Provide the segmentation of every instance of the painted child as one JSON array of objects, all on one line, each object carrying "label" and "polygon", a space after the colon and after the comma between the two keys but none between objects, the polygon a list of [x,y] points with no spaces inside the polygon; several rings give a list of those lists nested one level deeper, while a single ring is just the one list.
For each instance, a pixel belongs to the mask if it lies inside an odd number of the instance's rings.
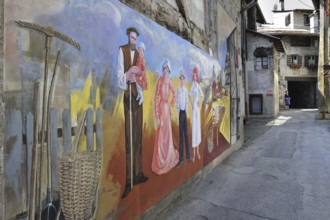
[{"label": "painted child", "polygon": [[180,136],[179,141],[179,161],[176,166],[178,168],[182,166],[183,164],[183,157],[184,159],[183,150],[183,144],[185,144],[186,152],[186,159],[190,162],[191,162],[190,155],[190,148],[188,138],[187,119],[188,99],[188,94],[187,90],[184,85],[185,76],[183,71],[181,71],[179,76],[181,85],[180,86],[177,92],[177,110],[179,114],[179,132]]},{"label": "painted child", "polygon": [[147,90],[148,88],[148,84],[146,76],[146,70],[145,72],[146,67],[145,56],[145,46],[143,42],[141,42],[138,47],[139,55],[137,59],[136,66],[140,68],[141,72],[142,73],[136,74],[135,78],[137,85],[137,92],[138,94],[136,100],[139,100],[139,105],[141,105],[144,99],[143,94],[143,90]]}]

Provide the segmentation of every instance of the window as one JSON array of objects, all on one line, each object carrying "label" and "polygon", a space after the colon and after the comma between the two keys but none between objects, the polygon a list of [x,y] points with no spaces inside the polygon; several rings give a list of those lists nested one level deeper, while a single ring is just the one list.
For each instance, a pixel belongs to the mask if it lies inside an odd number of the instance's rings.
[{"label": "window", "polygon": [[253,94],[249,95],[250,107],[250,113],[251,115],[256,114],[261,114],[263,113],[262,108],[263,110],[263,98],[262,94],[254,94],[252,95]]},{"label": "window", "polygon": [[311,45],[311,41],[310,37],[299,36],[295,36],[290,38],[290,42],[291,46],[300,47],[310,47]]},{"label": "window", "polygon": [[256,57],[255,64],[255,70],[269,69],[268,68],[268,57],[266,56],[262,57]]},{"label": "window", "polygon": [[318,39],[311,39],[311,45],[314,47],[318,47]]},{"label": "window", "polygon": [[315,56],[310,56],[308,62],[309,67],[311,65],[315,65]]},{"label": "window", "polygon": [[298,55],[292,55],[292,64],[298,64]]},{"label": "window", "polygon": [[316,68],[318,65],[318,56],[314,55],[307,55],[306,54],[304,63],[305,67],[312,68]]},{"label": "window", "polygon": [[286,26],[290,25],[291,22],[291,18],[289,17],[291,17],[289,13],[285,18],[285,24]]},{"label": "window", "polygon": [[300,68],[302,65],[302,56],[295,54],[291,55],[287,55],[287,65],[291,67],[292,68]]},{"label": "window", "polygon": [[308,15],[304,15],[304,25],[306,26],[310,26],[310,20]]}]

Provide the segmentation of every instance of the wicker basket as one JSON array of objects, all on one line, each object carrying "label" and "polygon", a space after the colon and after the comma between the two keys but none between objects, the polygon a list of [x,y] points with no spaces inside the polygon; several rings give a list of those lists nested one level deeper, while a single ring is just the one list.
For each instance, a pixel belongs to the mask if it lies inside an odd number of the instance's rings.
[{"label": "wicker basket", "polygon": [[101,150],[90,152],[78,152],[66,155],[59,159],[59,183],[61,203],[61,207],[64,215],[66,219],[88,219],[92,216],[93,212],[93,207],[95,200],[98,184],[99,177],[101,168],[102,159],[102,155]]}]

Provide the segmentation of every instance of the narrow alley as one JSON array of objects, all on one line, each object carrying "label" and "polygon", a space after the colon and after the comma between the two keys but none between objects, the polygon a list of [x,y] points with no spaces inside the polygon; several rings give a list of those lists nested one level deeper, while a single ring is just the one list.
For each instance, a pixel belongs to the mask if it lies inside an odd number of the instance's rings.
[{"label": "narrow alley", "polygon": [[226,160],[212,171],[206,178],[202,178],[181,201],[173,204],[171,208],[163,213],[160,219],[288,219],[292,220],[297,219],[329,219],[330,213],[330,190],[329,186],[330,178],[330,125],[328,121],[316,121],[314,118],[317,110],[291,110],[282,110],[279,117],[274,120],[258,119],[250,119],[245,127],[245,143],[241,149],[234,153]]}]

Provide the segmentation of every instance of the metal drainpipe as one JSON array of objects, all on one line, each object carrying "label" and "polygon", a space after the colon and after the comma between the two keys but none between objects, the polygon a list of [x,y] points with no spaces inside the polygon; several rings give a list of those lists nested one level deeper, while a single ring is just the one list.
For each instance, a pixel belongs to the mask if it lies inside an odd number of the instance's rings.
[{"label": "metal drainpipe", "polygon": [[258,2],[258,0],[253,0],[253,1],[246,5],[244,6],[246,7],[242,7],[241,11],[245,11],[256,5]]},{"label": "metal drainpipe", "polygon": [[[324,61],[325,63],[329,63],[329,24],[329,17],[325,15],[324,20],[324,57]],[[325,76],[323,71],[324,89],[324,108],[325,112],[329,113],[330,108],[329,103],[330,94],[329,87],[329,75]]]}]

